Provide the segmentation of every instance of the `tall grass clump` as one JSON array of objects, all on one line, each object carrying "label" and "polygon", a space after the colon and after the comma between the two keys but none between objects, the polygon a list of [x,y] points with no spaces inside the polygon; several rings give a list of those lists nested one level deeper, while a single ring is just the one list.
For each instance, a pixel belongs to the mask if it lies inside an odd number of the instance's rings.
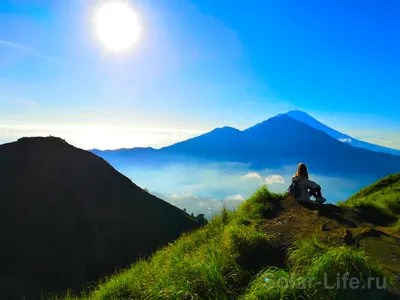
[{"label": "tall grass clump", "polygon": [[[387,290],[383,288],[386,280],[379,266],[361,249],[339,245],[330,245],[322,243],[314,237],[295,242],[288,252],[288,270],[269,268],[260,273],[251,284],[242,299],[246,300],[261,299],[383,299],[387,294]],[[352,278],[353,286],[351,288],[349,279],[343,282],[343,275]],[[359,285],[355,286],[357,280]]]},{"label": "tall grass clump", "polygon": [[295,276],[288,270],[273,267],[271,268],[267,268],[258,274],[253,280],[246,291],[239,299],[242,300],[257,300],[261,299],[265,300],[298,299],[304,300],[305,299],[319,299],[314,297],[314,290],[307,289],[305,285],[307,279],[299,275]]},{"label": "tall grass clump", "polygon": [[[315,237],[297,241],[289,253],[288,264],[294,274],[313,278],[313,280],[322,281],[325,286],[333,288],[329,289],[320,288],[324,286],[315,286],[315,295],[322,296],[328,295],[333,299],[347,299],[351,298],[358,299],[382,299],[386,294],[386,289],[379,289],[380,286],[368,280],[379,280],[375,283],[384,283],[385,276],[377,263],[372,260],[363,249],[358,249],[352,246],[340,245],[333,246],[322,243]],[[346,287],[341,276],[345,276],[359,282],[359,288],[350,288],[348,280]],[[367,289],[363,289],[362,286],[367,286]]]},{"label": "tall grass clump", "polygon": [[279,200],[284,198],[285,194],[279,194],[273,193],[269,191],[266,185],[264,185],[257,190],[253,195],[240,205],[235,213],[235,218],[239,221],[250,221],[254,223],[258,223],[268,217],[272,214],[273,203],[275,203]]}]

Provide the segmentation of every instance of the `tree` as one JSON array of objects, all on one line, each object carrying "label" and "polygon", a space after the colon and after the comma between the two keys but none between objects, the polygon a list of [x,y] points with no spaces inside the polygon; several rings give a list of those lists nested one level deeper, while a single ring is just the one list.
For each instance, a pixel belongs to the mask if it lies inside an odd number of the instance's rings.
[{"label": "tree", "polygon": [[204,214],[198,214],[196,217],[196,218],[202,225],[206,225],[208,222],[208,220],[206,219]]}]

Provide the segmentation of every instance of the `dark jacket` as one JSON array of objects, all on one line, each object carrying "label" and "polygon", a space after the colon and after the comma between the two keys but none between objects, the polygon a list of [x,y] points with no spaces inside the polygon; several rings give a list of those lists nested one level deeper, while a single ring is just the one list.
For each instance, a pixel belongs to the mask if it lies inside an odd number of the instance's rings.
[{"label": "dark jacket", "polygon": [[321,187],[318,184],[306,178],[306,177],[297,176],[292,178],[292,184],[296,183],[296,200],[310,200],[310,196],[308,190],[314,188],[316,188]]}]

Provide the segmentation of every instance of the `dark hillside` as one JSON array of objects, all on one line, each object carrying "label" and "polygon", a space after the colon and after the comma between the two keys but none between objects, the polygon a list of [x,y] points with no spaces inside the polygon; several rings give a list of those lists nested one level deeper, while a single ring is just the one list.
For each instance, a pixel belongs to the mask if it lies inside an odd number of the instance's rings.
[{"label": "dark hillside", "polygon": [[70,288],[79,289],[86,283],[97,279],[111,273],[121,267],[126,267],[138,258],[147,255],[176,238],[184,231],[199,227],[189,216],[175,207],[147,193],[118,172],[101,158],[91,153],[75,148],[59,138],[24,138],[12,143],[0,145],[0,299],[21,299],[22,295],[38,296],[38,291],[57,292]]}]

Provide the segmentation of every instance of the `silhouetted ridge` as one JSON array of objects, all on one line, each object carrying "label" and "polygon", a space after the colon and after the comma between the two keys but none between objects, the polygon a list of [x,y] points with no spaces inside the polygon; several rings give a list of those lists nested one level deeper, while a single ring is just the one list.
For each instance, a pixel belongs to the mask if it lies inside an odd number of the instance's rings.
[{"label": "silhouetted ridge", "polygon": [[122,267],[126,267],[140,257],[147,255],[176,238],[184,231],[200,226],[181,210],[141,189],[99,157],[89,152],[73,147],[63,140],[55,137],[46,138],[23,138],[13,143],[0,145],[0,237],[2,244],[0,251],[0,299],[21,299],[23,295],[37,300],[39,292],[61,292],[71,287],[76,290],[80,289],[84,284],[109,274]]},{"label": "silhouetted ridge", "polygon": [[59,147],[67,145],[71,147],[73,147],[73,146],[69,144],[63,139],[58,137],[50,136],[48,137],[23,137],[18,139],[17,142],[19,144],[25,144],[40,143],[44,143],[48,146],[59,146]]},{"label": "silhouetted ridge", "polygon": [[223,126],[225,127],[220,127],[215,129],[210,132],[211,133],[225,133],[223,134],[230,133],[234,133],[232,134],[237,133],[241,131],[237,129],[229,126]]}]

